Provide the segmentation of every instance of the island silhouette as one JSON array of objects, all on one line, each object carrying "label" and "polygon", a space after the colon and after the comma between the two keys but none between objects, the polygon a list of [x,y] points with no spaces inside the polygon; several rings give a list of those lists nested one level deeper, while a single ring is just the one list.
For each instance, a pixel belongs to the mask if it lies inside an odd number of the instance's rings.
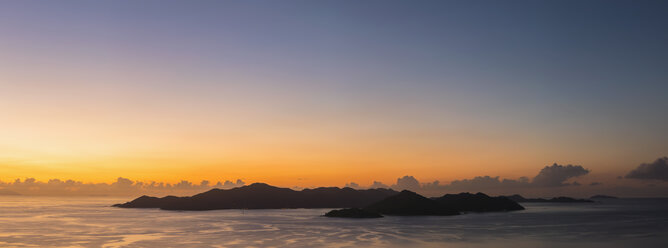
[{"label": "island silhouette", "polygon": [[446,205],[439,204],[437,201],[430,199],[408,190],[404,190],[397,194],[386,198],[380,201],[373,203],[363,209],[368,211],[388,215],[400,215],[404,216],[419,215],[426,215],[441,216],[456,215],[461,214],[456,210]]},{"label": "island silhouette", "polygon": [[349,188],[325,187],[297,191],[292,189],[276,187],[263,183],[255,183],[250,185],[226,190],[220,189],[214,189],[188,197],[167,196],[162,198],[146,196],[142,196],[131,201],[113,206],[123,208],[157,208],[165,210],[196,210],[239,209],[274,209],[297,208],[344,208],[339,210],[332,210],[324,215],[328,217],[373,218],[389,215],[412,216],[419,215],[448,216],[469,212],[513,211],[525,209],[521,205],[506,197],[491,197],[481,193],[473,194],[469,193],[449,194],[440,197],[428,198],[408,190],[404,190],[400,192],[390,189],[367,189],[361,190]]},{"label": "island silhouette", "polygon": [[592,196],[588,199],[619,199],[619,198],[615,196],[603,195],[595,195],[593,196]]},{"label": "island silhouette", "polygon": [[524,210],[525,208],[512,199],[503,196],[491,197],[481,192],[474,194],[469,193],[451,194],[446,194],[441,197],[435,198],[431,198],[433,199],[442,205],[447,206],[461,212],[488,212],[509,211]]},{"label": "island silhouette", "polygon": [[362,209],[353,208],[329,211],[325,216],[330,217],[365,218],[375,218],[384,215],[413,216],[421,215],[440,216],[458,215],[463,213],[472,212],[488,212],[525,210],[525,208],[512,200],[502,196],[496,197],[491,197],[483,193],[470,194],[472,193],[448,194],[441,197],[427,198],[411,191],[405,190],[395,195],[390,196],[378,202],[372,204]]},{"label": "island silhouette", "polygon": [[555,197],[549,199],[539,198],[525,198],[520,195],[516,194],[515,195],[507,196],[506,197],[516,202],[535,202],[556,203],[590,203],[594,202],[592,200],[584,199],[579,199],[568,197],[563,196]]},{"label": "island silhouette", "polygon": [[287,188],[281,188],[262,183],[254,183],[250,185],[225,190],[221,189],[213,189],[206,192],[187,197],[168,196],[160,198],[147,196],[143,196],[126,203],[112,205],[123,208],[159,208],[165,210],[206,210],[229,209],[272,209],[295,208],[361,208],[390,196],[397,194],[399,192],[389,189],[374,189],[358,190],[350,188],[326,187],[297,191]]}]

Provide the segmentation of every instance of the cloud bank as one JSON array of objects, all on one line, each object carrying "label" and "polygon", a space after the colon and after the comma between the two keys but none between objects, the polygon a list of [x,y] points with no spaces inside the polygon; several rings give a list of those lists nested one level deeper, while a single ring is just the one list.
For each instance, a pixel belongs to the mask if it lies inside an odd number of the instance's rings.
[{"label": "cloud bank", "polygon": [[632,179],[651,180],[655,180],[668,181],[668,157],[663,157],[658,159],[651,163],[645,163],[641,164],[635,169],[629,172],[625,177],[626,178]]},{"label": "cloud bank", "polygon": [[204,180],[198,184],[183,180],[174,184],[159,182],[146,182],[134,181],[120,176],[116,181],[110,184],[104,183],[84,183],[80,181],[68,180],[52,179],[45,182],[38,181],[33,178],[28,178],[22,181],[18,178],[13,182],[4,182],[0,181],[0,193],[5,192],[26,195],[68,196],[132,196],[146,194],[159,196],[170,195],[190,195],[203,192],[215,188],[231,188],[245,185],[245,182],[239,179],[233,182],[229,180],[212,184],[208,181]]},{"label": "cloud bank", "polygon": [[413,191],[417,191],[421,189],[423,187],[422,186],[418,180],[412,176],[405,176],[397,179],[396,184],[392,185],[391,188],[399,190],[404,190],[404,189]]},{"label": "cloud bank", "polygon": [[[668,189],[668,184],[662,183],[668,181],[668,157],[662,157],[651,163],[643,163],[628,173],[625,178],[640,179],[619,184],[625,180],[606,181],[605,185],[599,181],[590,181],[586,180],[578,182],[571,180],[591,173],[589,170],[579,165],[564,165],[554,164],[544,167],[533,177],[521,177],[514,179],[486,176],[478,176],[473,178],[456,180],[444,184],[438,181],[428,182],[421,182],[415,177],[408,175],[397,178],[395,182],[389,185],[379,181],[374,181],[368,186],[363,186],[355,182],[349,182],[344,186],[357,189],[376,188],[390,188],[398,191],[406,189],[418,192],[430,196],[437,196],[446,193],[471,192],[484,192],[490,194],[512,194],[519,193],[528,196],[554,196],[565,195],[574,196],[578,195],[585,196],[592,194],[622,194],[632,196],[664,196]],[[120,176],[114,183],[84,183],[80,181],[53,179],[44,182],[38,181],[33,178],[17,179],[12,182],[0,182],[0,195],[14,195],[83,196],[131,196],[148,195],[159,196],[172,195],[183,196],[196,194],[215,188],[227,189],[242,186],[246,184],[243,180],[210,182],[206,180],[196,183],[184,180],[177,183],[149,182],[134,181]],[[301,190],[301,187],[292,187],[296,190]]]},{"label": "cloud bank", "polygon": [[[397,180],[397,183],[391,188],[402,189],[440,189],[478,189],[501,188],[541,187],[551,187],[576,186],[580,184],[575,183],[565,183],[569,179],[588,174],[590,171],[579,165],[560,165],[555,163],[551,166],[547,166],[540,170],[538,174],[530,181],[527,177],[521,177],[517,179],[500,179],[499,177],[481,176],[475,177],[471,179],[455,180],[449,184],[441,185],[437,180],[431,183],[421,184],[411,176],[406,176]],[[409,178],[410,184],[406,183]]]},{"label": "cloud bank", "polygon": [[[443,187],[451,189],[470,189],[475,190],[479,189],[496,188],[515,188],[531,186],[528,177],[521,177],[517,179],[504,179],[500,180],[498,176],[494,177],[486,176],[479,176],[471,179],[456,180],[451,182],[449,185],[442,185]],[[439,185],[433,185],[434,187]]]},{"label": "cloud bank", "polygon": [[588,174],[590,171],[578,165],[569,165],[565,166],[554,163],[552,166],[547,166],[542,169],[539,174],[534,177],[531,183],[535,186],[552,187],[566,186],[570,184],[565,183],[565,181],[571,178],[580,176]]},{"label": "cloud bank", "polygon": [[390,188],[398,191],[406,189],[431,195],[438,195],[444,192],[477,191],[495,191],[499,192],[504,191],[508,191],[517,192],[523,189],[540,189],[559,188],[567,186],[580,186],[581,184],[577,182],[568,182],[568,180],[588,174],[591,171],[579,165],[561,165],[554,163],[553,165],[544,167],[531,180],[527,177],[522,177],[515,179],[500,179],[497,175],[496,177],[486,176],[479,176],[469,179],[455,180],[447,184],[442,184],[438,181],[422,183],[414,177],[408,175],[398,178],[394,184],[388,186],[380,182],[374,181],[372,185],[368,187],[362,187],[357,183],[353,182],[346,184],[347,187],[358,188]]}]

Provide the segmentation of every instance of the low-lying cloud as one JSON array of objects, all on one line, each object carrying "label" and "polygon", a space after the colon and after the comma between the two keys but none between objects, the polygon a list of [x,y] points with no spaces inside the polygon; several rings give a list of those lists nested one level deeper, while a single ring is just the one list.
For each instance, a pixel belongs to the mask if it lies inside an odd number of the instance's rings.
[{"label": "low-lying cloud", "polygon": [[470,179],[456,180],[451,182],[449,185],[443,185],[441,186],[456,189],[476,189],[499,188],[513,188],[530,186],[531,185],[527,177],[521,177],[517,179],[504,179],[500,180],[498,176],[494,177],[486,176],[480,176]]},{"label": "low-lying cloud", "polygon": [[369,188],[391,188],[388,185],[384,184],[381,182],[377,181],[373,181],[373,182]]},{"label": "low-lying cloud", "polygon": [[668,157],[663,157],[658,159],[651,163],[645,163],[641,164],[635,169],[629,172],[625,177],[626,178],[632,179],[651,180],[655,180],[668,181]]},{"label": "low-lying cloud", "polygon": [[566,185],[570,185],[564,182],[571,178],[580,176],[588,174],[590,171],[586,169],[579,165],[569,165],[563,166],[555,163],[551,166],[547,166],[542,169],[539,174],[534,177],[531,183],[536,186],[551,187],[568,186]]},{"label": "low-lying cloud", "polygon": [[579,165],[560,165],[556,163],[550,166],[546,166],[539,171],[531,180],[527,177],[522,177],[515,179],[501,179],[498,177],[480,176],[468,179],[455,180],[447,184],[442,184],[438,181],[422,183],[412,176],[405,176],[398,178],[395,183],[390,186],[384,184],[376,181],[369,187],[363,187],[356,183],[352,182],[347,184],[348,187],[361,188],[389,188],[400,191],[405,189],[413,191],[437,194],[450,191],[477,191],[521,189],[536,188],[555,188],[569,186],[580,186],[581,184],[577,182],[567,182],[571,179],[588,174],[590,171]]},{"label": "low-lying cloud", "polygon": [[354,182],[349,182],[351,183],[347,183],[344,187],[347,187],[355,189],[360,189],[364,187],[362,187],[358,184]]},{"label": "low-lying cloud", "polygon": [[397,179],[396,184],[392,185],[391,188],[401,190],[405,190],[403,189],[409,190],[416,191],[422,188],[422,186],[418,180],[412,176],[405,176]]},{"label": "low-lying cloud", "polygon": [[184,180],[174,184],[159,182],[146,182],[134,181],[120,176],[114,183],[85,183],[80,181],[68,180],[52,179],[45,182],[38,181],[33,178],[28,178],[22,181],[19,178],[12,182],[0,182],[0,193],[7,194],[36,195],[63,196],[71,195],[84,196],[129,196],[147,194],[160,196],[169,195],[191,195],[215,188],[231,188],[246,185],[242,180],[218,182],[214,184],[206,180],[202,181],[198,184]]}]

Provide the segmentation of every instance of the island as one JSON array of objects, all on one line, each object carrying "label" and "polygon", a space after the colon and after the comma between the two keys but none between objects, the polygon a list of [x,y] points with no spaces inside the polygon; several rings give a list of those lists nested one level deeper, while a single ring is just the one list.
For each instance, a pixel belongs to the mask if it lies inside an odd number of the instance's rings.
[{"label": "island", "polygon": [[365,207],[364,210],[387,215],[399,215],[403,216],[418,215],[424,215],[443,216],[456,215],[460,214],[457,210],[441,204],[434,200],[430,199],[408,190],[404,190],[398,194],[394,195]]},{"label": "island", "polygon": [[591,199],[619,199],[618,197],[606,195],[595,195],[591,197],[589,198]]},{"label": "island", "polygon": [[452,194],[447,194],[438,198],[433,199],[442,205],[447,206],[461,212],[488,212],[511,211],[523,210],[526,209],[515,201],[503,196],[491,197],[483,193],[479,192],[475,194],[468,193]]},{"label": "island", "polygon": [[406,190],[365,207],[359,211],[346,209],[331,211],[324,216],[331,217],[360,218],[361,211],[369,215],[373,213],[380,215],[415,216],[443,216],[456,215],[468,212],[489,212],[525,210],[522,206],[510,199],[505,197],[491,197],[483,193],[471,194],[472,193],[447,194],[441,197],[436,197],[430,199],[413,192]]},{"label": "island", "polygon": [[343,208],[327,212],[324,216],[329,217],[360,218],[378,218],[384,215],[409,216],[449,216],[469,212],[513,211],[525,209],[520,205],[508,197],[491,197],[482,193],[470,194],[472,193],[447,194],[440,197],[428,198],[414,192],[406,190],[399,192],[389,189],[365,189],[361,190],[349,188],[325,187],[297,191],[292,189],[277,187],[262,183],[256,183],[249,185],[231,189],[214,189],[188,197],[167,196],[162,198],[147,196],[142,196],[129,202],[112,205],[121,208],[157,208],[165,210],[195,210],[240,209],[274,209],[297,208]]},{"label": "island", "polygon": [[262,183],[256,183],[249,185],[231,189],[213,189],[206,192],[187,197],[166,196],[161,198],[146,196],[142,196],[129,202],[113,205],[114,207],[127,208],[157,208],[165,210],[206,210],[229,209],[273,209],[296,208],[360,208],[364,207],[398,193],[399,192],[389,189],[372,189],[358,190],[350,188],[324,187],[298,191],[287,188],[281,188]]},{"label": "island", "polygon": [[328,217],[351,218],[380,218],[384,216],[380,214],[379,213],[362,209],[358,208],[345,208],[347,209],[333,210],[330,211],[323,216]]},{"label": "island", "polygon": [[525,198],[520,195],[516,194],[515,195],[507,196],[506,197],[516,202],[528,202],[549,203],[590,203],[594,202],[592,200],[584,199],[579,199],[568,197],[561,196],[559,197],[555,197],[550,199],[538,198]]}]

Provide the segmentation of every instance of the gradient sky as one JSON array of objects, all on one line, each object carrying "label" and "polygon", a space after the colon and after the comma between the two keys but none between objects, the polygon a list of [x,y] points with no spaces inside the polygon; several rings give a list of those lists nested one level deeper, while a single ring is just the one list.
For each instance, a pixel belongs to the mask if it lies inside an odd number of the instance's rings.
[{"label": "gradient sky", "polygon": [[399,176],[412,175],[425,181],[448,181],[484,175],[512,178],[535,175],[541,168],[552,163],[581,165],[591,171],[590,177],[613,179],[644,163],[668,155],[668,2],[664,1],[2,1],[0,9],[0,180],[30,177],[39,179],[68,178],[90,182],[112,182],[118,177],[157,181],[241,179],[287,186],[340,185],[352,181],[367,185],[376,179],[390,183]]}]

